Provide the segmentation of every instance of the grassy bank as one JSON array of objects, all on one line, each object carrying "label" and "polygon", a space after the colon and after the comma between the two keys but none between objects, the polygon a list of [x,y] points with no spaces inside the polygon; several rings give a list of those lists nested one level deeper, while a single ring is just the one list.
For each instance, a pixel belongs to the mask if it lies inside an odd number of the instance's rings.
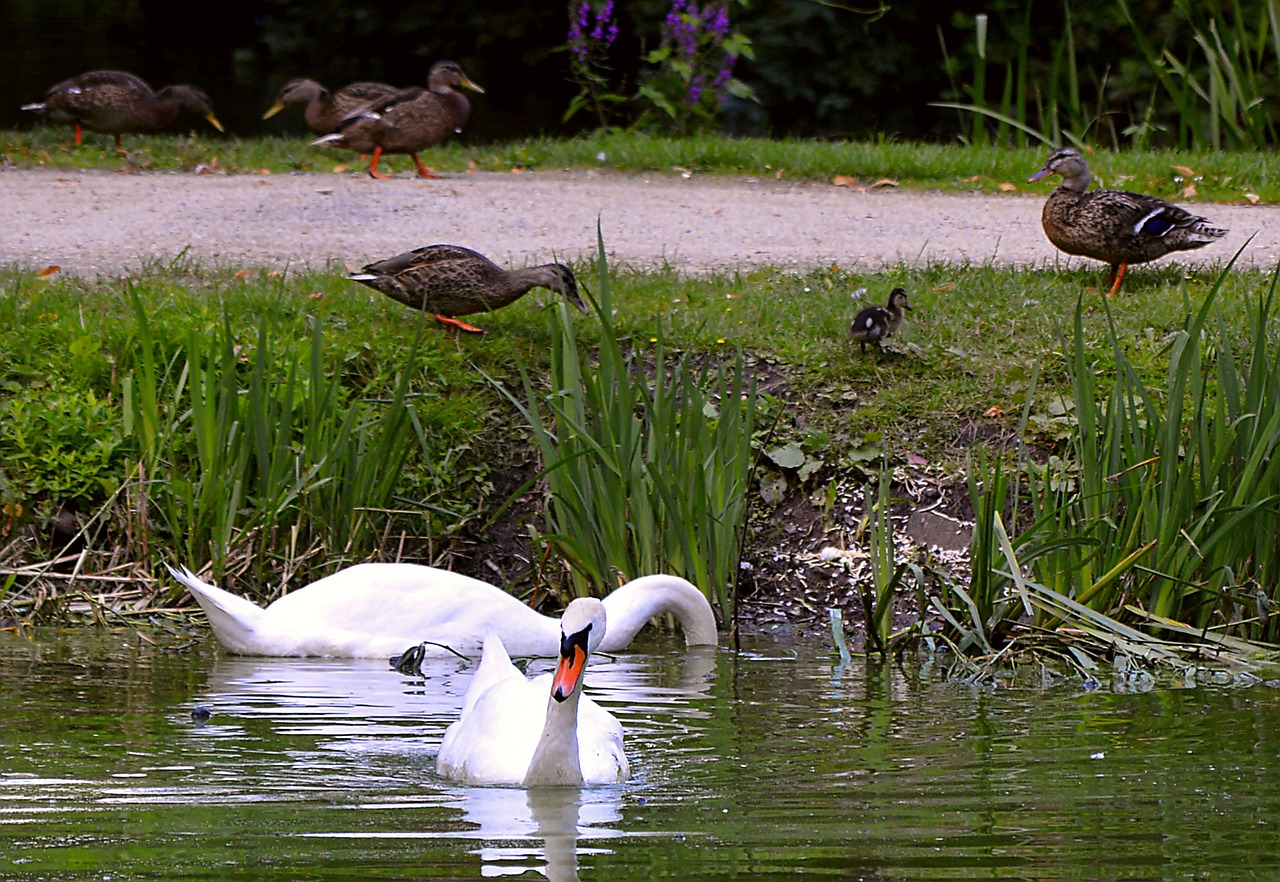
[{"label": "grassy bank", "polygon": [[[583,538],[593,524],[632,523],[635,486],[671,500],[723,443],[713,432],[726,411],[711,397],[690,411],[688,391],[643,400],[645,381],[618,397],[636,364],[684,378],[741,360],[760,399],[745,423],[758,456],[750,496],[757,531],[746,533],[745,560],[761,562],[798,522],[835,525],[830,535],[867,547],[873,563],[865,613],[881,648],[892,645],[894,598],[920,587],[920,601],[950,620],[958,648],[994,657],[1045,632],[1090,631],[1097,655],[1122,636],[1133,655],[1143,644],[1111,625],[1119,615],[1165,635],[1215,628],[1260,642],[1276,639],[1270,541],[1224,543],[1245,519],[1273,512],[1275,495],[1253,479],[1268,461],[1270,434],[1235,440],[1269,390],[1270,314],[1258,311],[1274,280],[1254,270],[1186,269],[1170,259],[1134,270],[1114,302],[1103,300],[1096,266],[1067,272],[937,264],[870,272],[834,265],[803,273],[766,268],[709,276],[611,269],[606,286],[586,264],[574,270],[608,300],[607,320],[550,311],[543,291],[485,318],[486,337],[456,337],[415,313],[338,275],[213,270],[188,260],[150,267],[130,278],[96,282],[4,270],[0,285],[0,611],[20,620],[58,621],[82,612],[149,612],[180,599],[149,579],[164,561],[211,567],[222,583],[262,599],[359,559],[400,559],[447,564],[519,591],[551,582],[566,593],[593,590],[623,558],[604,529],[594,551]],[[443,169],[580,167],[790,175],[943,188],[995,188],[1039,166],[1042,151],[654,139],[630,135],[497,147],[487,156],[457,145],[432,158]],[[882,479],[901,487],[939,487],[958,515],[979,514],[973,584],[938,583],[929,561],[896,558]],[[10,148],[19,163],[286,171],[299,168],[300,142],[221,143],[252,152],[207,154],[205,141],[152,139],[139,148],[163,159],[53,146]],[[1131,187],[1174,196],[1188,186],[1187,165],[1202,198],[1266,197],[1268,156],[1126,154],[1098,162],[1125,167]],[[649,469],[584,440],[593,429],[643,412],[658,415],[669,438],[698,436],[701,453]],[[914,311],[884,352],[860,353],[846,338],[850,317],[897,285],[908,290]],[[1261,494],[1222,505],[1220,486],[1244,480]],[[1214,431],[1191,432],[1185,413],[1226,413]],[[560,450],[567,465],[547,484],[531,480]],[[668,555],[703,546],[688,533],[664,538]],[[1242,374],[1220,358],[1230,351],[1260,354]],[[1182,460],[1214,479],[1193,483],[1174,467]],[[586,410],[612,400],[625,403],[601,421]],[[554,421],[532,420],[535,409],[559,401]],[[1093,457],[1100,427],[1118,433]],[[636,448],[669,452],[637,431]],[[1144,426],[1161,426],[1158,439],[1134,440]],[[733,572],[736,547],[713,568]],[[1243,479],[1223,464],[1241,453]],[[88,589],[128,586],[104,600]],[[1006,511],[1006,490],[1023,501]]]},{"label": "grassy bank", "polygon": [[[1024,183],[1043,163],[1048,146],[1020,149],[989,146],[906,144],[893,141],[866,142],[734,139],[711,136],[673,138],[631,133],[598,133],[574,139],[534,139],[498,144],[471,144],[458,140],[420,154],[427,165],[444,172],[579,169],[603,169],[631,173],[751,175],[800,180],[840,181],[851,186],[884,186],[995,193],[1013,188],[1043,192]],[[241,139],[207,134],[126,138],[124,157],[115,151],[110,137],[87,135],[83,146],[73,147],[69,129],[42,127],[0,133],[0,155],[7,164],[23,167],[81,168],[153,170],[194,169],[209,173],[259,174],[301,172],[360,174],[363,164],[355,154],[313,147],[306,138]],[[1100,183],[1181,199],[1191,187],[1198,200],[1280,202],[1280,161],[1268,152],[1129,150],[1119,153],[1099,150],[1090,165]],[[380,168],[409,175],[413,167],[407,157],[387,157]]]},{"label": "grassy bank", "polygon": [[[453,550],[468,555],[487,518],[536,464],[536,446],[525,422],[488,376],[519,394],[521,368],[540,384],[549,372],[550,298],[536,294],[486,319],[487,336],[453,338],[399,305],[338,276],[216,272],[179,264],[110,283],[10,273],[0,276],[0,406],[4,563],[9,570],[58,557],[63,543],[93,552],[81,571],[145,573],[180,555],[196,566],[212,559],[256,584],[264,573],[320,572],[368,555],[433,560]],[[957,479],[977,445],[1005,450],[1033,376],[1038,375],[1029,421],[1034,441],[1049,450],[1068,436],[1072,421],[1070,379],[1061,343],[1082,295],[1084,339],[1102,352],[1111,320],[1138,372],[1153,380],[1161,375],[1168,338],[1212,281],[1165,264],[1132,274],[1109,319],[1096,290],[1098,272],[1025,272],[939,265],[869,275],[834,267],[804,275],[765,270],[695,279],[672,273],[613,273],[614,329],[628,352],[651,353],[660,334],[668,350],[700,359],[741,349],[765,399],[758,442],[802,457],[802,466],[778,472],[817,495],[833,481],[890,465]],[[258,384],[258,422],[278,423],[285,408],[297,434],[341,415],[370,428],[400,394],[413,412],[402,425],[404,467],[393,489],[363,521],[361,534],[312,514],[281,534],[241,523],[245,536],[217,552],[218,524],[204,525],[203,539],[176,533],[153,497],[179,477],[194,481],[200,466],[199,438],[226,425],[218,411],[238,398],[217,386],[216,377],[238,375],[246,398]],[[846,341],[850,315],[896,284],[909,290],[915,310],[886,353],[862,355]],[[1254,272],[1230,274],[1219,296],[1223,311],[1242,310],[1268,281]],[[295,464],[279,507],[287,508],[324,477]],[[599,335],[596,318],[579,316],[575,326],[585,348]],[[207,414],[203,431],[193,403],[198,371],[213,379],[199,387]],[[266,444],[305,448],[302,438],[265,437],[244,455]],[[241,503],[266,504],[245,486]],[[209,461],[216,496],[219,464]]]}]

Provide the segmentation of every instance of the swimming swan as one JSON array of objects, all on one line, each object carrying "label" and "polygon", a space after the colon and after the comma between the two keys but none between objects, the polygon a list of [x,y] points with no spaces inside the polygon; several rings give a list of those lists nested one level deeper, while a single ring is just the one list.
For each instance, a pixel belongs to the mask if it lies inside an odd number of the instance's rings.
[{"label": "swimming swan", "polygon": [[[509,653],[518,656],[556,656],[560,648],[559,620],[540,614],[498,587],[457,573],[421,565],[401,563],[365,563],[346,568],[280,598],[264,608],[199,579],[186,568],[167,567],[174,577],[189,589],[204,610],[219,642],[230,652],[243,655],[387,658],[423,641],[444,644],[467,656],[478,656],[488,633],[497,633]],[[714,645],[717,641],[715,618],[707,599],[688,581],[668,574],[640,577],[614,590],[603,602],[611,624],[600,650],[612,653],[624,649],[651,617],[670,612],[679,620],[688,645]],[[447,650],[428,646],[426,650],[439,655]]]},{"label": "swimming swan", "polygon": [[500,637],[493,633],[485,639],[482,659],[467,692],[459,719],[446,729],[437,761],[437,771],[445,778],[475,785],[545,786],[617,783],[629,777],[629,766],[622,747],[623,729],[615,717],[590,699],[581,696],[587,658],[601,647],[608,632],[605,603],[593,598],[577,598],[567,606],[559,626],[559,660],[555,673],[528,679],[513,665]]}]

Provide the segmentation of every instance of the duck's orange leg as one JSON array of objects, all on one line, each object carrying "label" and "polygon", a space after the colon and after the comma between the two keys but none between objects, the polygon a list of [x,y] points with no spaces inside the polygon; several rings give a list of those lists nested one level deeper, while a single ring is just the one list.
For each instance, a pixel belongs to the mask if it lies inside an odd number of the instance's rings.
[{"label": "duck's orange leg", "polygon": [[477,333],[481,334],[486,333],[483,329],[474,326],[455,318],[446,316],[439,314],[435,314],[436,320],[449,327],[468,333]]},{"label": "duck's orange leg", "polygon": [[373,153],[369,172],[372,177],[385,180],[390,178],[389,176],[378,173],[377,168],[380,157],[383,149],[378,145]]},{"label": "duck's orange leg", "polygon": [[421,162],[416,153],[410,153],[411,157],[416,165],[420,177],[427,178],[438,178],[438,176],[430,172]]},{"label": "duck's orange leg", "polygon": [[1127,268],[1127,264],[1122,263],[1114,266],[1110,277],[1108,280],[1110,287],[1106,295],[1108,299],[1112,298],[1119,289],[1125,275]]},{"label": "duck's orange leg", "polygon": [[82,146],[82,128],[81,124],[77,122],[75,125],[75,146]]}]

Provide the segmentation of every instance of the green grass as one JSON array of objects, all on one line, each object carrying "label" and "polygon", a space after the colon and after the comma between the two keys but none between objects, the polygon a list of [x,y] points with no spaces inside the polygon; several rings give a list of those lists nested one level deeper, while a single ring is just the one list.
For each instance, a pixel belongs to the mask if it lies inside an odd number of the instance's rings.
[{"label": "green grass", "polygon": [[[424,163],[443,172],[582,169],[604,169],[633,173],[744,175],[830,182],[841,175],[866,188],[887,180],[905,188],[994,193],[1015,190],[1043,194],[1048,185],[1027,185],[1026,178],[1042,166],[1048,147],[1013,148],[964,145],[904,144],[889,140],[866,142],[734,139],[712,136],[671,138],[632,133],[597,133],[573,139],[535,139],[481,146],[455,142],[421,153]],[[365,166],[355,154],[309,146],[308,139],[270,138],[247,140],[202,133],[186,136],[134,136],[126,140],[127,156],[117,154],[109,137],[88,135],[83,146],[73,147],[69,130],[42,126],[31,130],[0,132],[0,158],[15,167],[174,169],[241,174],[304,172],[362,174]],[[1121,153],[1100,150],[1090,161],[1098,183],[1181,199],[1187,184],[1194,183],[1199,201],[1280,201],[1280,158],[1266,151],[1220,152],[1216,151],[1128,150]],[[379,168],[402,175],[414,174],[408,157],[385,157]],[[1190,183],[1176,166],[1192,169],[1196,179]]]},{"label": "green grass", "polygon": [[[770,446],[793,444],[823,465],[812,480],[820,485],[848,472],[922,456],[934,474],[960,475],[971,440],[1013,428],[1033,374],[1040,372],[1030,422],[1038,441],[1051,445],[1066,437],[1071,420],[1058,403],[1073,394],[1060,336],[1072,327],[1077,300],[1083,294],[1082,335],[1089,352],[1109,350],[1107,317],[1093,268],[1064,273],[939,265],[869,274],[832,267],[806,274],[764,269],[705,278],[670,272],[612,272],[613,325],[625,349],[652,360],[660,343],[672,357],[690,353],[696,364],[741,349],[765,399],[761,424],[777,420]],[[18,532],[25,523],[40,533],[66,498],[88,513],[125,488],[139,453],[136,431],[125,431],[125,386],[139,387],[145,340],[153,340],[155,370],[165,371],[188,340],[225,333],[247,375],[264,338],[276,368],[262,383],[286,384],[289,364],[299,364],[303,375],[334,377],[349,400],[386,401],[409,362],[417,331],[416,314],[336,275],[233,274],[185,265],[151,269],[128,281],[100,282],[8,272],[0,275],[0,495]],[[423,448],[410,458],[396,496],[413,502],[384,523],[393,547],[439,548],[503,501],[494,484],[504,472],[532,459],[536,446],[485,374],[518,389],[521,366],[536,379],[549,375],[550,330],[539,313],[553,298],[536,293],[486,319],[487,336],[454,338],[427,326],[407,392],[422,426]],[[1162,376],[1168,339],[1212,286],[1212,270],[1188,274],[1169,261],[1131,273],[1110,317],[1136,371],[1153,382]],[[847,341],[847,322],[860,305],[881,299],[894,284],[909,290],[915,310],[884,352],[861,355]],[[1240,314],[1269,283],[1260,273],[1238,270],[1225,279],[1217,300],[1225,315]],[[21,544],[8,546],[5,563],[30,563],[51,550]],[[79,432],[49,432],[45,415],[50,407],[83,424]],[[126,552],[139,564],[171,552],[153,539]],[[594,348],[595,318],[576,317],[580,347]],[[312,374],[313,317],[324,322],[319,372]],[[132,541],[108,516],[100,529],[103,544]],[[148,317],[149,329],[140,327],[134,298]],[[23,463],[59,463],[58,468],[23,468]],[[342,549],[332,547],[330,566],[342,562]]]},{"label": "green grass", "polygon": [[[8,581],[5,571],[55,558],[61,549],[40,543],[68,501],[85,524],[91,571],[120,567],[144,573],[175,554],[215,560],[228,570],[305,568],[310,576],[370,555],[431,560],[458,541],[466,542],[538,465],[538,439],[496,385],[550,389],[553,350],[599,358],[601,323],[595,318],[546,314],[554,298],[538,292],[485,319],[486,337],[452,337],[392,301],[333,274],[232,273],[183,260],[148,267],[129,279],[97,281],[0,270],[0,574],[7,604],[30,603],[36,580]],[[1070,272],[936,264],[867,273],[835,265],[805,273],[763,267],[709,276],[610,269],[611,327],[625,361],[729,365],[740,350],[761,394],[756,444],[803,454],[806,490],[818,498],[839,481],[901,468],[961,488],[970,462],[1013,461],[1005,439],[1026,420],[1028,443],[1069,479],[1082,364],[1106,390],[1119,372],[1156,391],[1168,371],[1170,344],[1212,292],[1225,340],[1244,353],[1254,345],[1246,318],[1272,280],[1255,270],[1186,269],[1168,260],[1135,269],[1108,310],[1099,290],[1103,269],[1089,265]],[[1023,178],[1043,161],[1042,151],[877,144],[790,143],[604,135],[574,141],[444,149],[430,161],[444,170],[611,166],[621,170],[772,174],[821,180],[847,173],[865,184],[890,176],[904,186],[983,190]],[[410,447],[391,496],[370,504],[324,492],[323,461],[299,459],[298,472],[286,469],[291,444],[321,446],[345,425],[364,426],[400,394],[409,404]],[[1100,155],[1094,163],[1111,184],[1122,169],[1129,187],[1176,195],[1175,164],[1196,168],[1201,197],[1266,191],[1275,161],[1267,155],[1126,153]],[[150,139],[137,149],[157,152],[149,167],[289,170],[317,158],[303,142],[179,139]],[[851,315],[898,284],[909,290],[914,310],[885,351],[862,354],[846,340]],[[973,648],[995,648],[1011,614],[1024,607],[997,577],[971,587],[984,627]],[[115,169],[126,159],[102,148],[16,147],[7,141],[14,164],[73,164]],[[203,462],[207,515],[196,533],[177,526],[157,485],[180,489]],[[192,449],[195,438],[214,439],[231,461],[263,464],[241,490],[219,501],[217,476],[231,467]],[[1005,567],[1026,521],[995,524],[983,533],[986,557]],[[884,555],[873,610],[888,611],[886,584],[900,566]],[[270,523],[244,515],[255,506],[267,511],[306,509],[301,520]],[[204,411],[192,396],[192,378],[216,365]],[[212,405],[230,408],[243,395],[250,415],[228,421]],[[252,426],[253,444],[235,448],[234,425]],[[343,508],[363,513],[355,525],[336,516]],[[876,636],[889,638],[889,618],[878,616]],[[51,129],[9,138],[53,138]],[[316,504],[297,501],[315,490]]]}]

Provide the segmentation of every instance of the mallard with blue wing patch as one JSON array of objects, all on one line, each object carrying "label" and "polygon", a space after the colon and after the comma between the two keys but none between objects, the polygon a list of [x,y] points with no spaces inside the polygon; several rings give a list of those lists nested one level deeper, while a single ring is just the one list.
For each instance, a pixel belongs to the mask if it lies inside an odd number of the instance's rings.
[{"label": "mallard with blue wing patch", "polygon": [[867,307],[858,312],[850,326],[850,335],[853,340],[860,343],[861,351],[865,353],[866,343],[883,341],[897,331],[904,319],[905,311],[909,311],[908,296],[903,288],[895,287],[890,293],[887,304],[883,306],[878,305]]},{"label": "mallard with blue wing patch", "polygon": [[1074,148],[1060,148],[1051,153],[1043,168],[1029,178],[1030,183],[1054,174],[1062,176],[1062,182],[1049,196],[1042,210],[1042,224],[1048,238],[1057,248],[1071,255],[1088,257],[1111,264],[1108,298],[1118,291],[1128,264],[1148,262],[1177,251],[1198,249],[1224,237],[1228,231],[1211,225],[1207,219],[1152,196],[1111,189],[1087,190],[1091,179],[1087,161]]}]

